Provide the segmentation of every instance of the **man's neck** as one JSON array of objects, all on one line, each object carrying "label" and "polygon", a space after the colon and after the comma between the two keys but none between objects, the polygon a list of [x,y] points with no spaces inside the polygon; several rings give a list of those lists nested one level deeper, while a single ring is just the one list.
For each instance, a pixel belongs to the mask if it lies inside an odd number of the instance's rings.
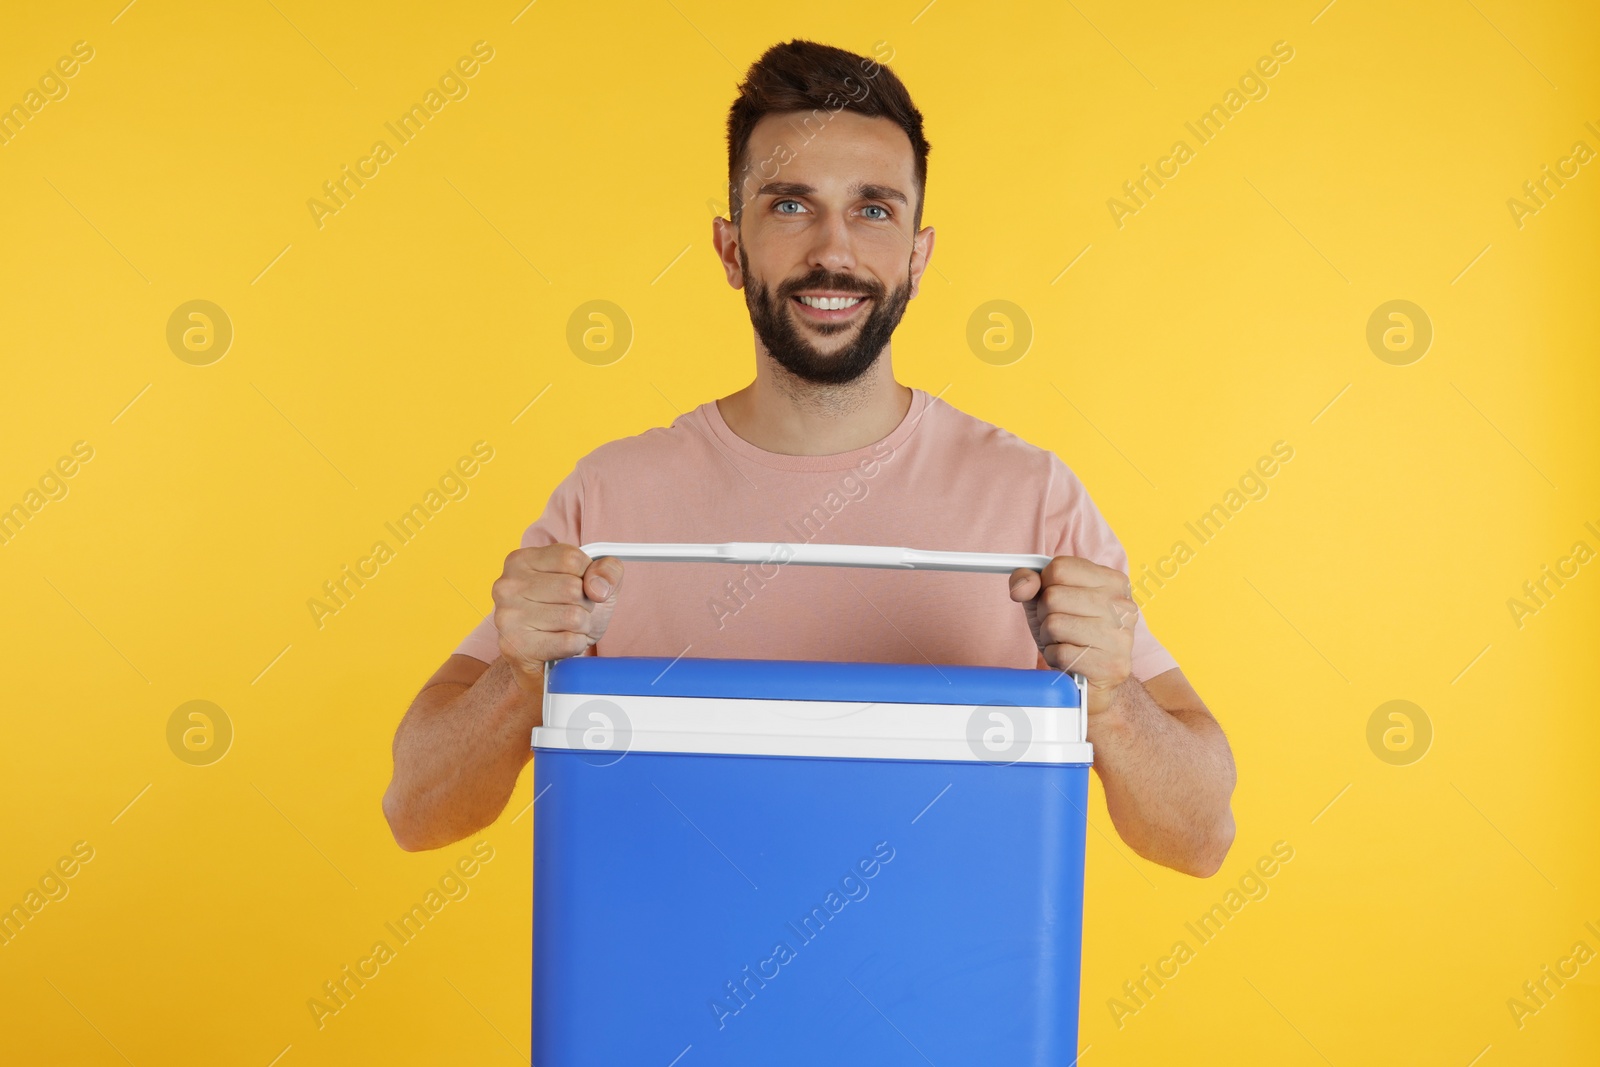
[{"label": "man's neck", "polygon": [[758,351],[757,377],[750,385],[717,401],[719,412],[731,430],[744,440],[765,451],[787,455],[831,455],[866,447],[888,436],[904,420],[912,401],[912,390],[895,381],[887,348],[871,368],[857,380],[837,386],[801,380],[780,366],[763,351]]}]

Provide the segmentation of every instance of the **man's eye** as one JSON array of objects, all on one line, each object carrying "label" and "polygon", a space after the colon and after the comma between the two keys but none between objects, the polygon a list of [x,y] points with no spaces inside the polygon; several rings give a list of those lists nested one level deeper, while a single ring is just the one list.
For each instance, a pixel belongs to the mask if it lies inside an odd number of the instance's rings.
[{"label": "man's eye", "polygon": [[793,214],[798,212],[784,210],[786,206],[791,205],[798,209],[803,207],[797,201],[791,199],[779,200],[774,206],[777,213],[784,213]]},{"label": "man's eye", "polygon": [[868,217],[880,220],[890,218],[890,212],[884,207],[880,205],[867,205],[863,210],[867,212],[874,211],[881,212],[882,214]]}]

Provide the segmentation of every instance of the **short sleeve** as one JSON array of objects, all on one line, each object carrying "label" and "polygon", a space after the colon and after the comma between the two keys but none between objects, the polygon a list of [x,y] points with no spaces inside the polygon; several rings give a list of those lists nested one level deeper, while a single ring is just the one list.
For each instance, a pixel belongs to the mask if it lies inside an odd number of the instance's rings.
[{"label": "short sleeve", "polygon": [[[1126,552],[1080,480],[1060,458],[1051,453],[1049,457],[1051,473],[1046,496],[1045,519],[1045,537],[1051,556],[1070,555],[1087,559],[1127,575],[1129,571]],[[1149,630],[1142,609],[1136,618],[1132,655],[1132,676],[1141,683],[1178,666],[1176,660],[1155,638]]]},{"label": "short sleeve", "polygon": [[[583,498],[582,475],[576,467],[553,490],[539,519],[527,527],[521,539],[521,548],[532,548],[555,544],[582,545],[581,520]],[[499,656],[499,636],[491,613],[482,620],[454,650],[454,654],[466,655],[490,664]]]}]

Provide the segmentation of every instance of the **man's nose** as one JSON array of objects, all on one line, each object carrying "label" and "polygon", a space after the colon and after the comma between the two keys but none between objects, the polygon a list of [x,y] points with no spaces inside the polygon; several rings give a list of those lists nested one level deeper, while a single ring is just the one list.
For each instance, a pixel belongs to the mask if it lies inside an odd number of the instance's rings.
[{"label": "man's nose", "polygon": [[857,265],[850,232],[846,221],[842,215],[827,212],[813,230],[813,243],[809,251],[808,265],[834,273],[853,273]]}]

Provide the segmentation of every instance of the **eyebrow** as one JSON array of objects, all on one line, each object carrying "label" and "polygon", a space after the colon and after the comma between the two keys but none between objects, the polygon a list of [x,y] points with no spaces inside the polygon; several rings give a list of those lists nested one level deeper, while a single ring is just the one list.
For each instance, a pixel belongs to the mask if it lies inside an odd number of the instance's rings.
[{"label": "eyebrow", "polygon": [[[856,182],[848,191],[851,196],[858,199],[871,199],[897,201],[909,207],[909,201],[905,194],[892,187],[870,183]],[[768,195],[781,196],[806,196],[816,194],[816,188],[805,183],[789,182],[769,182],[762,185],[756,192],[756,196]]]}]

